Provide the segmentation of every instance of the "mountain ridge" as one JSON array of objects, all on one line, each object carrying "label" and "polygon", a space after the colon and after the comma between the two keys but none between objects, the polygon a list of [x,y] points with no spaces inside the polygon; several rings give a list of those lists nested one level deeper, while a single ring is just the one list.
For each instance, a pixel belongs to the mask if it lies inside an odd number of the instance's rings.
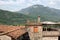
[{"label": "mountain ridge", "polygon": [[30,16],[37,18],[37,16],[41,16],[41,21],[58,21],[59,23],[60,19],[59,16],[60,18],[60,10],[52,8],[46,7],[45,7],[42,5],[34,5],[32,6],[31,6],[27,8],[23,9],[19,11],[17,11],[26,15],[27,14]]}]

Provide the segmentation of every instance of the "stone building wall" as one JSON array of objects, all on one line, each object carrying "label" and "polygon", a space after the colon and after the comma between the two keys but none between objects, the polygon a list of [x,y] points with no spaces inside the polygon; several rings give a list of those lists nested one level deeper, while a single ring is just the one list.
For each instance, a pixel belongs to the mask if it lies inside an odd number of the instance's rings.
[{"label": "stone building wall", "polygon": [[11,37],[5,35],[1,35],[3,36],[0,36],[0,40],[12,40]]},{"label": "stone building wall", "polygon": [[43,37],[43,40],[58,40],[58,37]]}]

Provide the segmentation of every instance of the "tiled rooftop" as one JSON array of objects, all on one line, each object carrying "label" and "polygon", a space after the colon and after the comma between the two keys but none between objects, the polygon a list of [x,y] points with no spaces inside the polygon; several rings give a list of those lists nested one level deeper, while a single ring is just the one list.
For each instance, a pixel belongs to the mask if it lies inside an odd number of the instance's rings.
[{"label": "tiled rooftop", "polygon": [[[0,25],[0,33],[1,31],[0,35],[4,35],[2,34],[12,36],[14,38],[16,38],[24,34],[26,31],[24,30],[25,26],[12,26],[4,25]],[[23,29],[22,30],[22,28],[23,28]]]}]

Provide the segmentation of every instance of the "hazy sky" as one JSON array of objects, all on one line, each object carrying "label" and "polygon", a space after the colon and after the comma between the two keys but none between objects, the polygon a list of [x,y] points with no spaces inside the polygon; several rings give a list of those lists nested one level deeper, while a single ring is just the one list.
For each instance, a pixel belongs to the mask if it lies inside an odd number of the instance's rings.
[{"label": "hazy sky", "polygon": [[30,6],[36,4],[40,4],[46,6],[52,7],[53,8],[60,9],[60,0],[0,0],[0,9],[2,9],[12,11],[17,11]]}]

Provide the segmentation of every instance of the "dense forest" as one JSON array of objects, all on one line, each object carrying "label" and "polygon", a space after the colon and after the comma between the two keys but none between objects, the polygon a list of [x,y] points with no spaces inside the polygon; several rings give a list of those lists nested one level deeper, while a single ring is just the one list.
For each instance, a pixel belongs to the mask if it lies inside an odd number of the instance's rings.
[{"label": "dense forest", "polygon": [[31,19],[31,17],[25,15],[20,13],[13,12],[2,10],[0,10],[0,24],[5,24],[12,25],[16,25],[25,24],[27,19]]}]

